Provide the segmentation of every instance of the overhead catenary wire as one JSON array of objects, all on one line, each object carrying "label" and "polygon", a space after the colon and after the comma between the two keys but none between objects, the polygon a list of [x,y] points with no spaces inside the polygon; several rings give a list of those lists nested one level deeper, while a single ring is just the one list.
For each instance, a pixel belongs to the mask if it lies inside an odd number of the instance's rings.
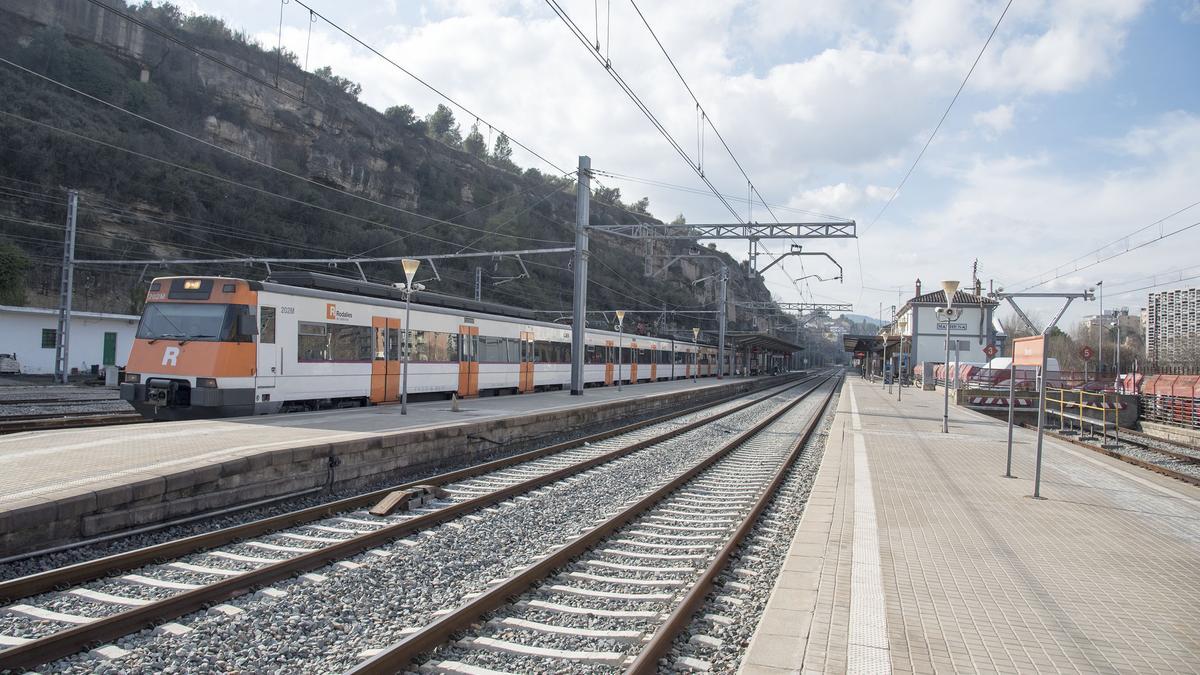
[{"label": "overhead catenary wire", "polygon": [[[714,134],[747,182],[752,193],[756,195],[775,221],[780,222],[751,180],[748,174],[703,107],[698,98],[657,35],[635,0],[629,0],[644,25],[685,88],[700,112],[702,132],[705,125],[712,129]],[[703,132],[700,136],[702,153]],[[752,206],[752,201],[747,203]]]},{"label": "overhead catenary wire", "polygon": [[[302,0],[291,0],[309,11],[311,16],[316,17],[398,70],[416,81],[427,89],[453,105],[471,117],[475,118],[481,122],[497,129],[502,128],[486,120],[486,119],[446,93],[398,63],[342,26],[325,16]],[[548,159],[542,154],[505,132],[510,142],[562,174],[566,174],[570,172]]]},{"label": "overhead catenary wire", "polygon": [[1046,272],[1019,281],[1014,285],[1020,285],[1048,274],[1055,274],[1051,277],[1021,289],[1025,290],[1038,287],[1069,274],[1084,270],[1106,261],[1157,242],[1196,226],[1196,223],[1165,234],[1160,228],[1159,236],[1134,247],[1124,250],[1105,258],[1096,260],[1082,267],[1076,266],[1066,272],[1056,273],[1061,269],[1087,259],[1135,236],[1155,227],[1160,226],[1168,220],[1200,205],[1200,201],[1196,201],[1110,242],[1075,258]]},{"label": "overhead catenary wire", "polygon": [[743,223],[741,217],[728,201],[721,197],[720,193],[687,152],[654,114],[648,106],[624,79],[616,68],[612,67],[611,62],[592,49],[586,35],[570,17],[556,0],[545,0],[550,7],[591,56],[603,67],[605,71],[666,140],[671,147],[685,160],[691,168],[718,198],[738,223]]},{"label": "overhead catenary wire", "polygon": [[[648,185],[703,196],[713,197],[712,193],[701,189],[654,179],[638,177],[626,174],[607,170],[592,168],[593,174],[609,177],[618,180]],[[819,217],[834,221],[850,221],[850,219],[817,211],[777,204],[768,204],[770,208],[778,210]],[[722,193],[722,196],[731,201],[746,203],[750,201],[745,197]]]},{"label": "overhead catenary wire", "polygon": [[[86,0],[92,4],[210,61],[310,108],[320,109],[310,101],[301,96],[297,96],[276,85],[188,43],[160,28],[140,19],[109,4],[103,0]],[[305,3],[298,0],[291,0],[308,10],[310,25],[318,18],[391,64],[433,92],[473,117],[482,118],[423,79],[388,58]],[[531,148],[508,134],[509,141],[562,174],[566,171]],[[306,80],[309,73],[305,67],[304,71]]]},{"label": "overhead catenary wire", "polygon": [[984,43],[948,105],[928,138],[899,183],[876,215],[864,230],[863,234],[867,233],[879,220],[890,205],[913,172],[945,121],[998,30],[1014,0],[1008,0],[1005,6]]},{"label": "overhead catenary wire", "polygon": [[[303,206],[349,219],[393,230],[397,228],[384,222],[350,214],[327,207],[277,193],[259,187],[246,184],[239,181],[143,153],[87,136],[83,134],[9,112],[0,109],[0,116],[20,121],[127,154],[227,184]],[[459,244],[421,233],[422,238],[453,247]],[[553,242],[563,244],[569,242]]]},{"label": "overhead catenary wire", "polygon": [[[209,148],[234,157],[271,171],[371,205],[430,222],[443,225],[486,233],[486,230],[429,216],[421,213],[386,203],[282,169],[247,155],[242,154],[140,114],[85,92],[13,62],[0,56],[0,62],[100,104],[135,118],[141,121]],[[515,238],[546,243],[563,243],[549,240],[518,236]],[[413,232],[411,236],[421,236],[422,232]]]}]

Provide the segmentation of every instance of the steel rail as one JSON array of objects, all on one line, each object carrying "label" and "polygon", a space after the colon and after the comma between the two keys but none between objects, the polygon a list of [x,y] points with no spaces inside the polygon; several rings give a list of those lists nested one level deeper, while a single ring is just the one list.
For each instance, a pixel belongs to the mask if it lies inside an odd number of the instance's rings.
[{"label": "steel rail", "polygon": [[139,424],[151,421],[136,413],[116,412],[112,413],[58,413],[39,415],[0,416],[0,434],[20,433],[30,431],[58,430],[75,428]]},{"label": "steel rail", "polygon": [[[1149,470],[1171,478],[1174,478],[1193,485],[1200,486],[1200,478],[1159,465],[1152,462],[1128,455],[1114,449],[1105,448],[1100,445],[1061,435],[1055,434],[1054,439],[1070,443]],[[1164,452],[1152,447],[1138,446],[1149,452],[1159,452],[1169,457],[1175,453]],[[1020,424],[1023,428],[1035,429],[1036,427],[1026,424]],[[1196,458],[1188,458],[1187,461],[1196,462]]]},{"label": "steel rail", "polygon": [[[714,407],[754,391],[738,393],[688,408],[586,436],[410,482],[234,526],[99,558],[36,574],[0,582],[0,602],[9,602],[72,584],[79,584],[167,559],[171,559],[245,539],[292,527],[375,504],[392,491],[408,489],[423,485],[443,485],[485,474],[510,466],[538,459],[589,443],[593,443]],[[734,408],[723,415],[731,414],[770,398],[774,394],[768,394]],[[807,377],[790,386],[806,382]],[[781,385],[769,385],[764,389],[771,389]]]},{"label": "steel rail", "polygon": [[1141,432],[1126,429],[1122,431],[1125,435],[1124,441],[1142,448],[1148,451],[1160,453],[1182,461],[1193,463],[1200,463],[1200,455],[1175,451],[1153,445],[1153,442],[1177,446],[1183,449],[1195,449]]},{"label": "steel rail", "polygon": [[[0,670],[31,668],[77,652],[89,646],[110,641],[149,626],[243,595],[251,590],[297,574],[308,572],[418,531],[437,525],[619,458],[693,430],[816,379],[810,377],[733,408],[606,453],[472,499],[458,503],[253,570],[79,626],[73,627],[0,651]],[[238,539],[306,522],[347,510],[348,502],[360,506],[373,503],[393,490],[431,483],[428,479],[215,532],[191,537],[11,581],[0,584],[0,599],[9,600],[34,594],[24,591],[37,587],[35,593],[121,571],[136,559],[138,566]],[[724,402],[718,401],[587,437],[438,476],[445,484],[529,459],[535,459],[573,447],[679,417]],[[124,557],[118,570],[110,561]],[[18,588],[22,595],[12,595]]]},{"label": "steel rail", "polygon": [[689,469],[628,507],[564,545],[548,556],[532,564],[517,574],[429,624],[348,671],[348,675],[389,675],[406,669],[418,657],[447,642],[455,633],[467,629],[488,613],[508,603],[509,598],[520,595],[582,553],[620,529],[780,418],[835,376],[831,375],[824,378],[794,400],[728,441]]},{"label": "steel rail", "polygon": [[734,553],[753,528],[761,514],[773,499],[826,413],[838,387],[833,387],[826,396],[819,409],[808,421],[770,483],[757,500],[753,508],[712,562],[665,621],[655,632],[627,670],[627,674],[646,675],[657,672],[659,659],[668,652],[677,636],[690,624],[695,613],[701,607],[715,580],[724,569]]}]

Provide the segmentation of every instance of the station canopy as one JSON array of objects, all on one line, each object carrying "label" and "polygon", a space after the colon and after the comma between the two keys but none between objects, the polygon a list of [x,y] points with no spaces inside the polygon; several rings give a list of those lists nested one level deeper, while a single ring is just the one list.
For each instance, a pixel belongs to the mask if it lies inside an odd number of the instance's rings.
[{"label": "station canopy", "polygon": [[741,333],[737,334],[730,334],[732,348],[740,352],[749,349],[753,350],[757,348],[761,352],[792,353],[790,352],[804,351],[803,347],[771,335],[763,333]]},{"label": "station canopy", "polygon": [[844,334],[843,338],[844,350],[850,352],[881,353],[885,345],[890,350],[899,346],[901,337],[897,335],[860,335]]}]

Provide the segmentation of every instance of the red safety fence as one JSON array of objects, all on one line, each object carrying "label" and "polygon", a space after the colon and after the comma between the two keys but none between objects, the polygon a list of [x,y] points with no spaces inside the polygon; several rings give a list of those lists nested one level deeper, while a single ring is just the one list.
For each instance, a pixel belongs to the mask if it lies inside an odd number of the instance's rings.
[{"label": "red safety fence", "polygon": [[1140,382],[1139,410],[1141,418],[1157,422],[1200,429],[1200,375],[1150,375]]},{"label": "red safety fence", "polygon": [[[1011,370],[1007,368],[993,369],[978,365],[960,364],[958,368],[958,384],[959,388],[982,389],[1008,389]],[[1115,378],[1110,381],[1107,377],[1103,380],[1097,379],[1094,373],[1079,371],[1052,371],[1048,373],[1047,384],[1052,387],[1090,391],[1117,391],[1118,384]],[[1031,391],[1037,388],[1037,368],[1028,366],[1017,366],[1015,373],[1015,389],[1020,390]],[[953,384],[955,369],[952,364],[949,368],[942,364],[936,364],[933,369],[934,378],[938,384],[945,383],[948,373]],[[923,367],[918,364],[917,375],[923,371]],[[1125,386],[1133,386],[1133,381],[1128,381]]]}]

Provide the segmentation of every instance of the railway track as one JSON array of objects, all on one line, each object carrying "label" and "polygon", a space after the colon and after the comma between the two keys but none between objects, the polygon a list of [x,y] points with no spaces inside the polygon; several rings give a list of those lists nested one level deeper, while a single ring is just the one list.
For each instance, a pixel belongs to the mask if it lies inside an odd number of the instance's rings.
[{"label": "railway track", "polygon": [[1059,433],[1057,437],[1062,440],[1191,484],[1200,486],[1200,452],[1192,449],[1134,431],[1121,429],[1119,440],[1112,436],[1107,442],[1096,436],[1072,436]]},{"label": "railway track", "polygon": [[83,412],[75,414],[61,412],[24,415],[0,416],[0,434],[20,433],[29,431],[52,430],[97,426],[146,423],[150,421],[139,414],[130,412],[110,413]]},{"label": "railway track", "polygon": [[[444,490],[445,498],[401,515],[373,516],[365,509],[389,492],[381,491],[252,523],[0,583],[0,598],[9,603],[0,613],[0,669],[33,667],[257,590],[267,593],[270,584],[297,578],[325,578],[308,573],[318,569],[351,570],[364,566],[349,559],[355,556],[379,559],[391,557],[385,549],[406,537],[448,522],[461,529],[482,511],[535,499],[529,495],[587,482],[588,477],[640,459],[639,455],[690,437],[701,438],[729,418],[781,407],[778,395],[814,381],[813,377],[760,395],[746,396],[646,421],[423,481]],[[416,543],[404,539],[399,548]]]},{"label": "railway track", "polygon": [[[731,439],[680,475],[611,517],[590,528],[534,564],[493,585],[487,591],[367,659],[350,672],[360,674],[392,673],[413,668],[423,655],[433,654],[420,671],[480,675],[532,672],[657,672],[674,639],[689,623],[741,542],[754,526],[826,411],[836,387],[830,386],[815,410],[797,410],[797,405],[823,388],[819,385]],[[685,662],[665,665],[686,669],[704,665]]]}]

